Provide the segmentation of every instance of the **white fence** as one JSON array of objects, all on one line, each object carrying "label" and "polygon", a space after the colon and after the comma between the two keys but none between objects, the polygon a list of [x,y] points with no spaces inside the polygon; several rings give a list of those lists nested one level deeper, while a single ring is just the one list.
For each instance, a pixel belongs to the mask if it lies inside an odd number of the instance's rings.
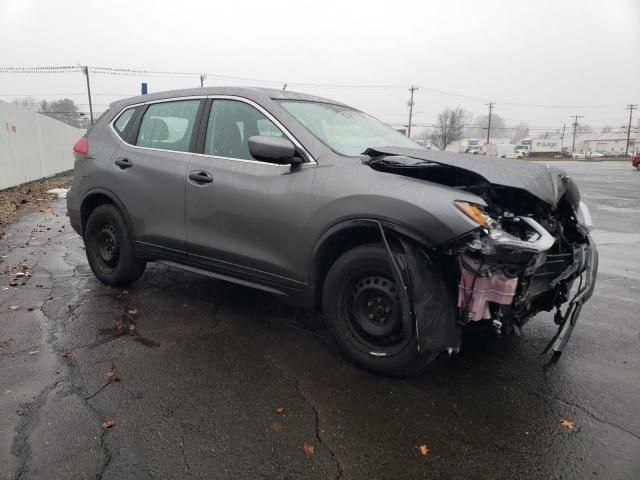
[{"label": "white fence", "polygon": [[9,103],[0,101],[0,190],[34,180],[54,175],[73,168],[73,158],[72,149],[75,142],[84,134],[84,130],[75,128],[56,120],[24,109]]}]

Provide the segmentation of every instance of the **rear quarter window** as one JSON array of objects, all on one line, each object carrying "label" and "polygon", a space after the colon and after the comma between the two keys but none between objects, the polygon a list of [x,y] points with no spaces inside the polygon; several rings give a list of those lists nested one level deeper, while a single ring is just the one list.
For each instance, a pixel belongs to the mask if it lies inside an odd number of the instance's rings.
[{"label": "rear quarter window", "polygon": [[125,131],[130,122],[136,109],[132,108],[128,108],[122,112],[114,123],[114,128],[121,138],[125,138]]}]

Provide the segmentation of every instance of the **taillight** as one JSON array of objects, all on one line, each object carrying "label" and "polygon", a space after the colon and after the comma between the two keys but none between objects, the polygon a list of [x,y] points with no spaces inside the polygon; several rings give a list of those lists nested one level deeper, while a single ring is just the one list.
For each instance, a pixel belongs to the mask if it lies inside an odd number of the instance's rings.
[{"label": "taillight", "polygon": [[83,136],[76,142],[73,148],[73,152],[78,154],[87,155],[89,152],[89,147],[88,138]]}]

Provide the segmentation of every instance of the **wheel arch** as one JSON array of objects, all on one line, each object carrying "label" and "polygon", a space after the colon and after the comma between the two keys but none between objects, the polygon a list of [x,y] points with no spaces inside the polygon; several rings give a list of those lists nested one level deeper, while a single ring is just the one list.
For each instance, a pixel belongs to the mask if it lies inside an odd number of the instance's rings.
[{"label": "wheel arch", "polygon": [[112,192],[106,189],[100,188],[96,188],[89,191],[85,196],[82,201],[80,208],[82,235],[84,235],[86,224],[88,219],[91,214],[98,206],[106,204],[113,204],[120,210],[123,215],[128,228],[131,233],[133,233],[128,213],[126,208],[120,199]]},{"label": "wheel arch", "polygon": [[319,308],[321,302],[324,280],[330,268],[338,258],[351,249],[367,244],[375,243],[384,244],[380,232],[380,223],[386,232],[391,232],[403,238],[411,240],[426,248],[433,247],[432,243],[423,236],[407,228],[391,222],[370,218],[357,218],[343,221],[330,227],[320,236],[313,250],[310,274],[310,285],[314,286],[313,305],[315,309]]}]

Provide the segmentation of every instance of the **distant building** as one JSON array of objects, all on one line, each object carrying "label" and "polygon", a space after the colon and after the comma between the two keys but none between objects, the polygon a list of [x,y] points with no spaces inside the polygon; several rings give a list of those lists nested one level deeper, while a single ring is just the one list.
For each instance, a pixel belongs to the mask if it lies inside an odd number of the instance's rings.
[{"label": "distant building", "polygon": [[[589,151],[594,152],[603,152],[619,154],[626,152],[627,138],[627,128],[618,128],[606,133],[594,133],[583,135],[576,141],[576,145],[575,152],[584,153]],[[631,134],[629,140],[629,152],[634,153],[640,150],[640,120],[637,126],[631,128]]]}]

